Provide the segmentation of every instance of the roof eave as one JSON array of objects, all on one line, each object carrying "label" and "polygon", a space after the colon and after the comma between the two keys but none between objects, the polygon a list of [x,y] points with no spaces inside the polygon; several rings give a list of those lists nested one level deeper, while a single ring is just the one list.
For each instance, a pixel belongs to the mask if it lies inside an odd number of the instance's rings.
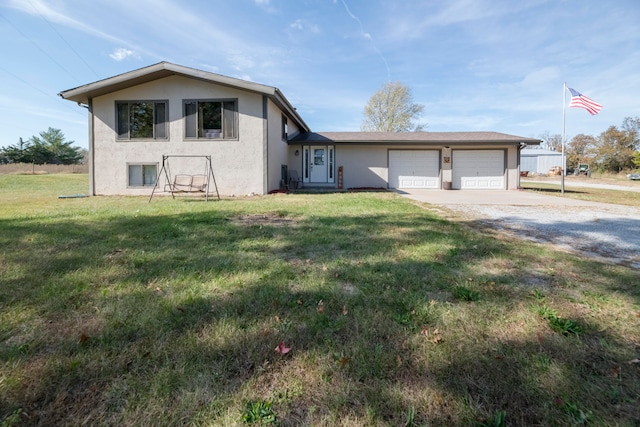
[{"label": "roof eave", "polygon": [[167,62],[162,62],[88,84],[60,92],[58,95],[65,99],[86,105],[90,99],[103,95],[174,75],[178,75],[197,79],[208,82],[258,93],[268,96],[293,119],[299,123],[301,128],[306,132],[311,131],[308,126],[284,96],[277,88],[195,69]]}]

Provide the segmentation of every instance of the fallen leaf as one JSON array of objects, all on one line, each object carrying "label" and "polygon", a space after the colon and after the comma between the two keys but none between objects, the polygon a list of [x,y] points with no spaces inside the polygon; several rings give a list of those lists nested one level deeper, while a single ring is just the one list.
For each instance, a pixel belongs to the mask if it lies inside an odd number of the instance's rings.
[{"label": "fallen leaf", "polygon": [[634,359],[628,362],[630,364],[638,364],[640,363],[640,359],[636,358],[637,359]]},{"label": "fallen leaf", "polygon": [[324,311],[324,304],[323,300],[320,300],[317,305],[317,312],[319,313],[323,313]]},{"label": "fallen leaf", "polygon": [[89,340],[89,336],[83,333],[80,336],[80,342],[83,343],[87,342]]},{"label": "fallen leaf", "polygon": [[348,311],[346,305],[343,305],[342,309],[342,313],[343,315],[347,315],[348,313]]},{"label": "fallen leaf", "polygon": [[428,326],[424,326],[421,331],[420,334],[428,338],[429,336],[429,330]]},{"label": "fallen leaf", "polygon": [[304,303],[305,302],[301,299],[298,299],[297,302],[298,305],[303,305]]},{"label": "fallen leaf", "polygon": [[619,375],[619,369],[618,367],[614,367],[610,369],[609,375],[614,378],[617,378]]},{"label": "fallen leaf", "polygon": [[443,337],[441,336],[439,331],[438,328],[434,328],[431,340],[434,344],[439,344],[439,343],[443,342]]},{"label": "fallen leaf", "polygon": [[290,353],[291,348],[286,347],[284,341],[281,341],[275,349],[276,352],[283,355],[288,353],[289,351]]},{"label": "fallen leaf", "polygon": [[398,368],[399,366],[400,368],[403,364],[402,359],[399,354],[398,356],[397,354],[396,360]]},{"label": "fallen leaf", "polygon": [[336,362],[342,367],[343,367],[347,364],[350,363],[351,359],[350,357],[343,356]]},{"label": "fallen leaf", "polygon": [[431,299],[430,302],[430,306],[434,306],[436,303],[437,302],[433,299]]}]

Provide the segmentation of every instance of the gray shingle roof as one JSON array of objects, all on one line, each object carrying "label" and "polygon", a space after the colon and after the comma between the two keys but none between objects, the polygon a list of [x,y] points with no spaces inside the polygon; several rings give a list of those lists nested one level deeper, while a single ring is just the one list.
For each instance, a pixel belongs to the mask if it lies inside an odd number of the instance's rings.
[{"label": "gray shingle roof", "polygon": [[529,145],[538,145],[542,142],[536,139],[517,136],[496,132],[479,131],[475,132],[317,132],[303,133],[290,140],[290,144],[306,143],[371,144],[418,144],[435,145],[450,144],[454,145],[465,144],[511,144],[523,142]]}]

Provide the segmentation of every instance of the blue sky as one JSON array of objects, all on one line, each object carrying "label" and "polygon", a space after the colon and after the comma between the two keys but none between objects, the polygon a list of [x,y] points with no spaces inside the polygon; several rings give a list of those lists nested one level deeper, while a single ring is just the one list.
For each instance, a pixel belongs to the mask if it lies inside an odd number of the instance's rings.
[{"label": "blue sky", "polygon": [[59,128],[79,146],[87,147],[87,110],[56,96],[59,92],[162,61],[174,63],[278,87],[293,104],[313,131],[359,131],[365,103],[387,81],[399,81],[413,90],[414,102],[426,105],[421,121],[428,131],[459,131],[490,130],[528,137],[562,133],[563,82],[602,104],[605,108],[595,117],[580,109],[567,109],[566,137],[584,133],[596,136],[612,125],[620,126],[624,118],[640,116],[640,0],[405,0],[401,1],[349,0],[0,0],[0,147],[16,143],[20,137],[27,139],[50,127]]}]

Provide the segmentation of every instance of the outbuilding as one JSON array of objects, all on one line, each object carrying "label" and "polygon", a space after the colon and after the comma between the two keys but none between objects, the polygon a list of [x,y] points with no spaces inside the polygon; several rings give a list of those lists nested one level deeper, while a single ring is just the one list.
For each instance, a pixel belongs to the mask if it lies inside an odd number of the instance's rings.
[{"label": "outbuilding", "polygon": [[562,166],[562,153],[560,152],[544,149],[536,149],[526,148],[520,151],[520,170],[523,172],[527,172],[530,174],[547,174],[550,169],[557,166]]}]

